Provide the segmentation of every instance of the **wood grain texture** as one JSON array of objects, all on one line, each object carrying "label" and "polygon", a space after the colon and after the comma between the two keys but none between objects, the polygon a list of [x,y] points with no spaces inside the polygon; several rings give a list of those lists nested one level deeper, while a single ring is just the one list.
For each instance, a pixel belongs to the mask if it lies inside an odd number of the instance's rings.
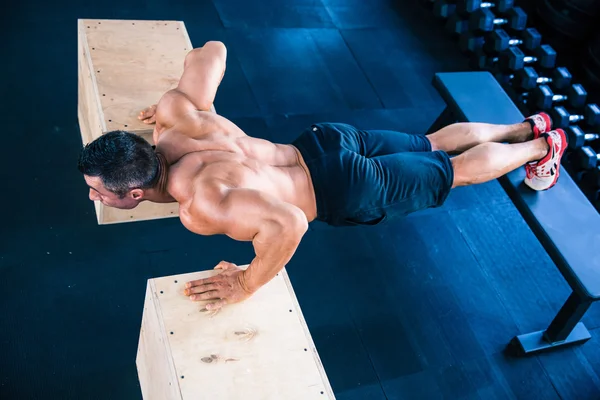
[{"label": "wood grain texture", "polygon": [[152,104],[156,104],[164,93],[176,87],[183,72],[183,64],[186,55],[192,48],[183,23],[178,21],[89,20],[79,20],[81,30],[85,31],[91,64],[92,74],[103,114],[107,131],[122,129],[144,136],[151,143],[153,127],[140,122],[137,117],[140,111]]},{"label": "wood grain texture", "polygon": [[136,361],[140,382],[144,383],[140,386],[144,400],[162,400],[181,399],[180,389],[168,341],[167,332],[163,329],[164,323],[159,300],[153,283],[150,279],[147,284],[137,356]]},{"label": "wood grain texture", "polygon": [[[155,309],[147,305],[142,326],[145,336],[158,334],[149,334],[148,329],[159,330],[165,342],[154,340],[151,348],[146,340],[140,340],[140,352],[138,358],[138,369],[145,399],[152,399],[159,393],[167,393],[169,389],[176,386],[177,394],[166,399],[194,399],[203,398],[231,400],[238,399],[335,399],[334,395],[287,275],[284,270],[246,301],[224,307],[219,312],[209,312],[204,309],[205,302],[191,302],[183,293],[185,283],[191,280],[200,279],[215,275],[218,271],[212,270],[150,279],[148,289],[151,293],[146,302],[153,300]],[[170,373],[165,372],[171,363],[175,368],[176,382],[172,382]],[[150,365],[154,362],[167,364],[163,366]],[[156,374],[148,373],[152,369]]]}]

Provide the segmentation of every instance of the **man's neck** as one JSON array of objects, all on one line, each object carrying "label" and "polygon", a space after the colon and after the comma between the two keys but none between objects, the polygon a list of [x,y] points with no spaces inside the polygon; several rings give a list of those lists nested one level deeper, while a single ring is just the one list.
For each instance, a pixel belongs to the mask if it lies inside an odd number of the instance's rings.
[{"label": "man's neck", "polygon": [[168,185],[168,164],[165,157],[161,154],[157,152],[156,155],[159,162],[157,183],[154,187],[146,192],[145,200],[158,203],[168,203],[177,201],[169,194],[167,187]]}]

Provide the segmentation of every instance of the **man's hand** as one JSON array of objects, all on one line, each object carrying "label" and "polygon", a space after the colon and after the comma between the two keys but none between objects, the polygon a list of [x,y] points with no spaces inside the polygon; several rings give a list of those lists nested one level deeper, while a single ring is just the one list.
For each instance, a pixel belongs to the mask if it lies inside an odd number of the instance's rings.
[{"label": "man's hand", "polygon": [[196,301],[217,300],[206,305],[206,310],[215,310],[219,309],[225,305],[240,302],[250,297],[253,293],[245,286],[244,271],[232,263],[221,261],[215,268],[223,271],[215,276],[186,283],[185,295],[190,297],[190,300]]},{"label": "man's hand", "polygon": [[152,106],[148,107],[139,113],[141,114],[138,115],[138,119],[147,124],[154,124],[156,121],[156,111],[157,105],[150,105]]}]

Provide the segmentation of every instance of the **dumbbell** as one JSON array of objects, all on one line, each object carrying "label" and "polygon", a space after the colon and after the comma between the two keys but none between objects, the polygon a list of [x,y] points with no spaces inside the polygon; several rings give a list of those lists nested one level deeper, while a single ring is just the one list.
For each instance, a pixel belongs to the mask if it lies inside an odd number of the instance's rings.
[{"label": "dumbbell", "polygon": [[453,0],[435,0],[433,7],[433,13],[435,17],[443,19],[447,18],[451,15],[455,13],[456,8],[456,4],[451,1]]},{"label": "dumbbell", "polygon": [[570,125],[565,130],[568,140],[568,146],[570,150],[575,150],[581,148],[589,142],[595,141],[600,139],[600,134],[596,133],[585,133],[580,127],[575,125]]},{"label": "dumbbell", "polygon": [[493,3],[489,2],[483,2],[480,0],[457,0],[456,9],[458,13],[465,14],[472,13],[479,9],[493,8],[500,13],[504,13],[511,9],[514,5],[514,0],[498,0]]},{"label": "dumbbell", "polygon": [[438,18],[445,19],[456,13],[457,16],[469,14],[480,8],[490,8],[492,7],[502,14],[512,8],[514,4],[514,0],[499,0],[496,4],[488,2],[481,2],[481,0],[459,0],[456,2],[453,0],[435,0],[434,2],[433,11],[434,15]]},{"label": "dumbbell", "polygon": [[492,53],[499,53],[504,51],[513,46],[523,45],[523,47],[531,51],[536,49],[541,46],[542,35],[534,28],[527,28],[522,33],[520,38],[511,38],[505,30],[501,29],[496,29],[490,32],[483,45],[483,49],[487,52]]},{"label": "dumbbell", "polygon": [[583,115],[571,115],[563,106],[557,106],[552,108],[549,113],[552,119],[554,126],[558,128],[564,128],[573,123],[585,120],[586,124],[591,127],[596,127],[600,125],[600,109],[597,104],[586,104]]},{"label": "dumbbell", "polygon": [[507,94],[513,101],[516,106],[524,112],[526,107],[527,101],[528,95],[529,97],[529,92],[519,92],[514,86],[506,85],[502,85],[504,89]]},{"label": "dumbbell", "polygon": [[526,29],[527,19],[527,14],[519,7],[515,7],[508,10],[505,18],[496,18],[494,14],[489,9],[481,8],[470,14],[469,21],[469,29],[474,31],[489,32],[493,30],[498,26],[507,25],[514,31],[520,31]]},{"label": "dumbbell", "polygon": [[483,36],[477,35],[471,33],[461,34],[459,41],[459,47],[463,53],[474,53],[482,49],[486,40]]},{"label": "dumbbell", "polygon": [[445,25],[445,29],[449,32],[454,35],[461,35],[469,30],[469,19],[463,19],[458,13],[453,13],[447,20]]},{"label": "dumbbell", "polygon": [[[600,166],[595,166],[597,167],[593,168],[590,174],[594,186],[598,189],[600,189]],[[596,202],[598,199],[598,195],[600,194],[596,191],[595,196],[596,194]]]},{"label": "dumbbell", "polygon": [[549,45],[542,45],[535,50],[535,56],[526,56],[520,48],[516,47],[510,47],[500,54],[500,61],[499,65],[502,70],[509,70],[516,71],[521,69],[528,64],[537,63],[540,67],[548,69],[555,67],[557,52]]},{"label": "dumbbell", "polygon": [[524,68],[525,64],[530,64],[538,62],[541,67],[549,69],[555,67],[556,57],[556,53],[552,47],[548,45],[541,45],[536,51],[536,56],[527,56],[518,48],[512,47],[500,54],[499,56],[491,57],[480,51],[476,52],[471,58],[470,62],[473,68],[487,69],[490,70],[498,65],[498,72],[508,70],[516,71]]},{"label": "dumbbell", "polygon": [[562,89],[567,87],[570,84],[572,77],[567,68],[563,67],[558,67],[553,70],[551,77],[539,77],[535,69],[531,67],[524,67],[523,69],[519,70],[515,73],[517,80],[516,85],[526,90],[531,90],[541,84],[553,83],[552,86],[558,89]]},{"label": "dumbbell", "polygon": [[499,56],[490,57],[481,50],[479,50],[474,52],[471,56],[469,60],[469,64],[473,69],[491,70],[499,60]]},{"label": "dumbbell", "polygon": [[483,48],[488,53],[499,53],[511,46],[524,44],[526,49],[534,50],[541,45],[541,34],[534,28],[528,28],[523,31],[522,38],[510,38],[506,32],[500,28],[493,31],[487,36],[471,32],[460,35],[459,44],[462,51],[466,53],[473,53]]},{"label": "dumbbell", "polygon": [[574,159],[578,167],[584,170],[587,170],[595,168],[600,160],[600,155],[592,147],[588,146],[583,146],[577,150],[574,154],[575,154]]},{"label": "dumbbell", "polygon": [[541,110],[548,110],[552,107],[553,103],[568,101],[569,104],[575,108],[579,108],[583,106],[587,99],[587,93],[581,84],[573,84],[568,87],[566,95],[558,94],[554,94],[551,88],[547,85],[540,85],[533,89],[532,94],[532,102]]},{"label": "dumbbell", "polygon": [[522,69],[517,71],[513,74],[508,75],[503,72],[498,72],[494,75],[497,81],[505,85],[511,83],[516,87],[527,90],[531,90],[541,84],[552,83],[552,86],[558,89],[566,88],[571,83],[572,76],[566,67],[558,67],[553,69],[551,77],[539,77],[536,71],[533,67],[527,66]]}]

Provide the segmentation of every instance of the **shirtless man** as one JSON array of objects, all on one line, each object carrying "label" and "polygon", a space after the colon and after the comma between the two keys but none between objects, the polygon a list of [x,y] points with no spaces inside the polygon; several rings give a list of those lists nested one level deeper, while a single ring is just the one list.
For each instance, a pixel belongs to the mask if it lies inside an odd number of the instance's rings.
[{"label": "shirtless man", "polygon": [[110,207],[132,209],[142,201],[179,203],[180,220],[187,229],[201,235],[223,234],[240,241],[252,241],[256,256],[245,271],[225,260],[216,266],[221,272],[213,277],[186,283],[185,294],[193,301],[205,301],[208,310],[243,301],[274,277],[291,259],[311,221],[320,220],[334,226],[373,225],[423,209],[442,205],[452,188],[490,181],[524,165],[527,172],[526,184],[535,190],[550,189],[558,180],[561,158],[567,145],[564,131],[551,129],[551,121],[547,114],[537,114],[513,125],[494,125],[482,123],[455,123],[427,136],[388,131],[365,131],[346,124],[320,123],[307,128],[290,144],[278,144],[248,136],[233,123],[210,110],[225,70],[227,49],[221,42],[209,42],[188,53],[184,61],[184,71],[177,87],[164,94],[157,104],[141,113],[140,119],[155,124],[153,137],[156,148],[137,136],[123,131],[110,132],[83,147],[78,166],[89,186],[89,198]]}]

